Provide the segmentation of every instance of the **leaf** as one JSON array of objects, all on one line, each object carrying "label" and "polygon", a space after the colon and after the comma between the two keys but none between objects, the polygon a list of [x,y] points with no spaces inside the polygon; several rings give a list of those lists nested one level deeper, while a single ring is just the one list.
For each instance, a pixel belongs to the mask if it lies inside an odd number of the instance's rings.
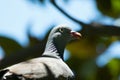
[{"label": "leaf", "polygon": [[116,77],[119,76],[120,68],[120,59],[112,59],[107,65],[112,75],[112,76]]},{"label": "leaf", "polygon": [[71,52],[72,55],[77,57],[81,58],[85,59],[83,58],[87,58],[91,57],[96,54],[96,44],[95,44],[92,42],[86,39],[82,39],[82,40],[75,41],[67,45],[67,49]]},{"label": "leaf", "polygon": [[115,18],[118,18],[120,14],[120,0],[96,0],[97,6],[100,11],[105,15]]},{"label": "leaf", "polygon": [[12,53],[13,52],[17,51],[23,48],[19,43],[12,39],[7,37],[0,36],[0,45],[4,50],[7,55]]}]

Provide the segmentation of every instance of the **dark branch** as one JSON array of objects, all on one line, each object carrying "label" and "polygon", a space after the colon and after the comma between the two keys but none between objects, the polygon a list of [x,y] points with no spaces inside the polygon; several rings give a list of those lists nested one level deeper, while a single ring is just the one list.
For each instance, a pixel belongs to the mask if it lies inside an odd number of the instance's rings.
[{"label": "dark branch", "polygon": [[73,21],[79,24],[80,25],[82,25],[82,31],[81,32],[83,36],[120,36],[120,25],[119,27],[111,25],[105,25],[98,23],[92,22],[94,23],[87,24],[83,22],[72,17],[68,14],[56,4],[55,0],[50,0],[51,2],[54,6],[55,7],[62,13],[67,17]]},{"label": "dark branch", "polygon": [[92,24],[84,25],[82,31],[80,32],[85,33],[82,35],[91,36],[120,36],[120,27],[115,26],[111,25],[104,25],[97,23],[90,23]]},{"label": "dark branch", "polygon": [[79,24],[83,25],[86,24],[72,17],[63,10],[56,4],[55,0],[50,0],[53,5],[61,12],[67,17],[75,22]]}]

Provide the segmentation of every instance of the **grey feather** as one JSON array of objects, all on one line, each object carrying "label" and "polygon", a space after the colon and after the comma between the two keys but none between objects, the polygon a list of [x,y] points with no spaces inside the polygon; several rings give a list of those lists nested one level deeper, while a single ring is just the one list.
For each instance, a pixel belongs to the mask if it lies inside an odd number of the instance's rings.
[{"label": "grey feather", "polygon": [[42,56],[37,58],[32,59],[27,61],[16,64],[12,66],[6,68],[0,71],[0,74],[1,80],[73,80],[74,75],[72,71],[63,60],[63,57],[64,49],[67,43],[73,39],[74,39],[72,35],[70,34],[71,30],[71,29],[67,27],[62,25],[61,27],[61,25],[59,26],[54,28],[51,32],[48,38],[48,39],[45,50]]}]

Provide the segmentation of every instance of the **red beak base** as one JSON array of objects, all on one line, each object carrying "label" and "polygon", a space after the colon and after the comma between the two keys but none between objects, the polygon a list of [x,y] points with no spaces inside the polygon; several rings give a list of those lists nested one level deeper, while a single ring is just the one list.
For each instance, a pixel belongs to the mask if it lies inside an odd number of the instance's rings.
[{"label": "red beak base", "polygon": [[71,35],[77,39],[81,38],[82,35],[80,33],[73,31],[71,31]]}]

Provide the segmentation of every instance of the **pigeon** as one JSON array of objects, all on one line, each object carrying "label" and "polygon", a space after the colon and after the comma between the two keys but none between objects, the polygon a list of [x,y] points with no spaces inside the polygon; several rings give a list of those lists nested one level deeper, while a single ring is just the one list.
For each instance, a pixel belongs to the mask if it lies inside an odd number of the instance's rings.
[{"label": "pigeon", "polygon": [[69,41],[70,42],[72,40],[79,39],[81,36],[81,34],[77,32],[71,30],[68,26],[64,25],[58,25],[58,26],[53,28],[50,33],[47,41],[45,49],[43,53],[40,57],[31,59],[11,66],[0,70],[0,80],[73,80],[75,76],[71,69],[68,66],[64,61],[63,56],[65,47]]}]

